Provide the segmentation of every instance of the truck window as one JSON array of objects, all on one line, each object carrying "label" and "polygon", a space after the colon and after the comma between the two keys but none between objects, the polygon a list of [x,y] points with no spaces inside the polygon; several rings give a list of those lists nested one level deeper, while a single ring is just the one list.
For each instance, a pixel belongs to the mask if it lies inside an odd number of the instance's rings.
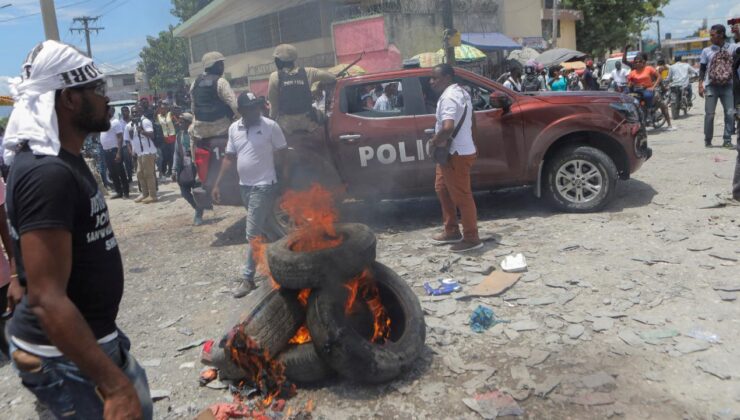
[{"label": "truck window", "polygon": [[404,109],[403,84],[402,80],[389,80],[349,86],[344,89],[344,94],[347,101],[347,114],[368,118],[382,118],[402,116],[407,115]]},{"label": "truck window", "polygon": [[[491,89],[481,86],[460,77],[455,77],[455,82],[465,89],[470,95],[475,111],[482,111],[489,108]],[[420,80],[422,88],[422,92],[427,113],[432,114],[436,113],[436,108],[439,95],[430,87],[430,77],[421,77]]]}]

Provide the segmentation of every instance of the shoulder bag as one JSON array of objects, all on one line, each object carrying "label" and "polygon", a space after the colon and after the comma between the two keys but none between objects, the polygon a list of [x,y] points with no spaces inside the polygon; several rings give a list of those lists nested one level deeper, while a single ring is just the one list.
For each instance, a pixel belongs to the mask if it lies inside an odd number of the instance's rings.
[{"label": "shoulder bag", "polygon": [[444,145],[440,146],[436,146],[433,151],[433,160],[438,164],[443,165],[447,165],[449,161],[450,157],[450,150],[452,142],[458,134],[466,118],[468,109],[467,105],[466,103],[462,117],[455,128],[450,138],[446,141]]}]

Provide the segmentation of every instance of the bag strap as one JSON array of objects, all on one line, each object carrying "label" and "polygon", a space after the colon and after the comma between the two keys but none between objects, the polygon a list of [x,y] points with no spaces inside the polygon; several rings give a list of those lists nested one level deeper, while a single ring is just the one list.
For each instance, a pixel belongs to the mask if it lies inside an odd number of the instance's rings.
[{"label": "bag strap", "polygon": [[468,108],[466,103],[464,110],[461,120],[458,123],[456,127],[451,136],[451,139],[455,139],[459,132],[464,122],[467,115]]}]

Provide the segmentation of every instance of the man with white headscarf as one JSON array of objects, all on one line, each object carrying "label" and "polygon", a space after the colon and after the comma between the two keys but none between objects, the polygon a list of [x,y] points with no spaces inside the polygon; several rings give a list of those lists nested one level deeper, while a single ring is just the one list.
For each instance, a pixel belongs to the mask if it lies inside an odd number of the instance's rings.
[{"label": "man with white headscarf", "polygon": [[81,154],[83,143],[89,133],[106,131],[110,128],[108,99],[102,74],[88,57],[68,45],[54,41],[46,41],[32,50],[22,68],[22,77],[10,82],[15,102],[5,137],[5,158],[12,161],[7,190],[7,213],[17,258],[17,280],[26,291],[10,297],[14,312],[8,328],[11,357],[24,386],[58,418],[115,418],[148,419],[152,417],[152,405],[145,372],[129,353],[130,341],[117,327],[116,319],[123,291],[124,276],[121,256],[110,222],[106,202]]}]

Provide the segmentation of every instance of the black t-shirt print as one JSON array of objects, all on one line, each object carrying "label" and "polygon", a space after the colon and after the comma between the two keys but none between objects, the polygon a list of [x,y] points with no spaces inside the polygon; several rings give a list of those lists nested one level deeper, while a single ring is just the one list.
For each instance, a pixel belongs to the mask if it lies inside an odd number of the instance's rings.
[{"label": "black t-shirt print", "polygon": [[[7,188],[7,210],[15,250],[18,257],[17,266],[20,282],[25,285],[27,281],[20,245],[20,238],[24,233],[41,229],[64,229],[72,233],[72,267],[66,293],[88,323],[97,339],[116,331],[117,312],[123,291],[123,267],[120,253],[110,222],[106,203],[98,188],[95,180],[83,158],[61,150],[58,156],[36,156],[26,148],[17,154],[11,167]],[[35,316],[28,307],[26,295],[16,309],[10,324],[10,335],[34,344],[51,344]]]}]

